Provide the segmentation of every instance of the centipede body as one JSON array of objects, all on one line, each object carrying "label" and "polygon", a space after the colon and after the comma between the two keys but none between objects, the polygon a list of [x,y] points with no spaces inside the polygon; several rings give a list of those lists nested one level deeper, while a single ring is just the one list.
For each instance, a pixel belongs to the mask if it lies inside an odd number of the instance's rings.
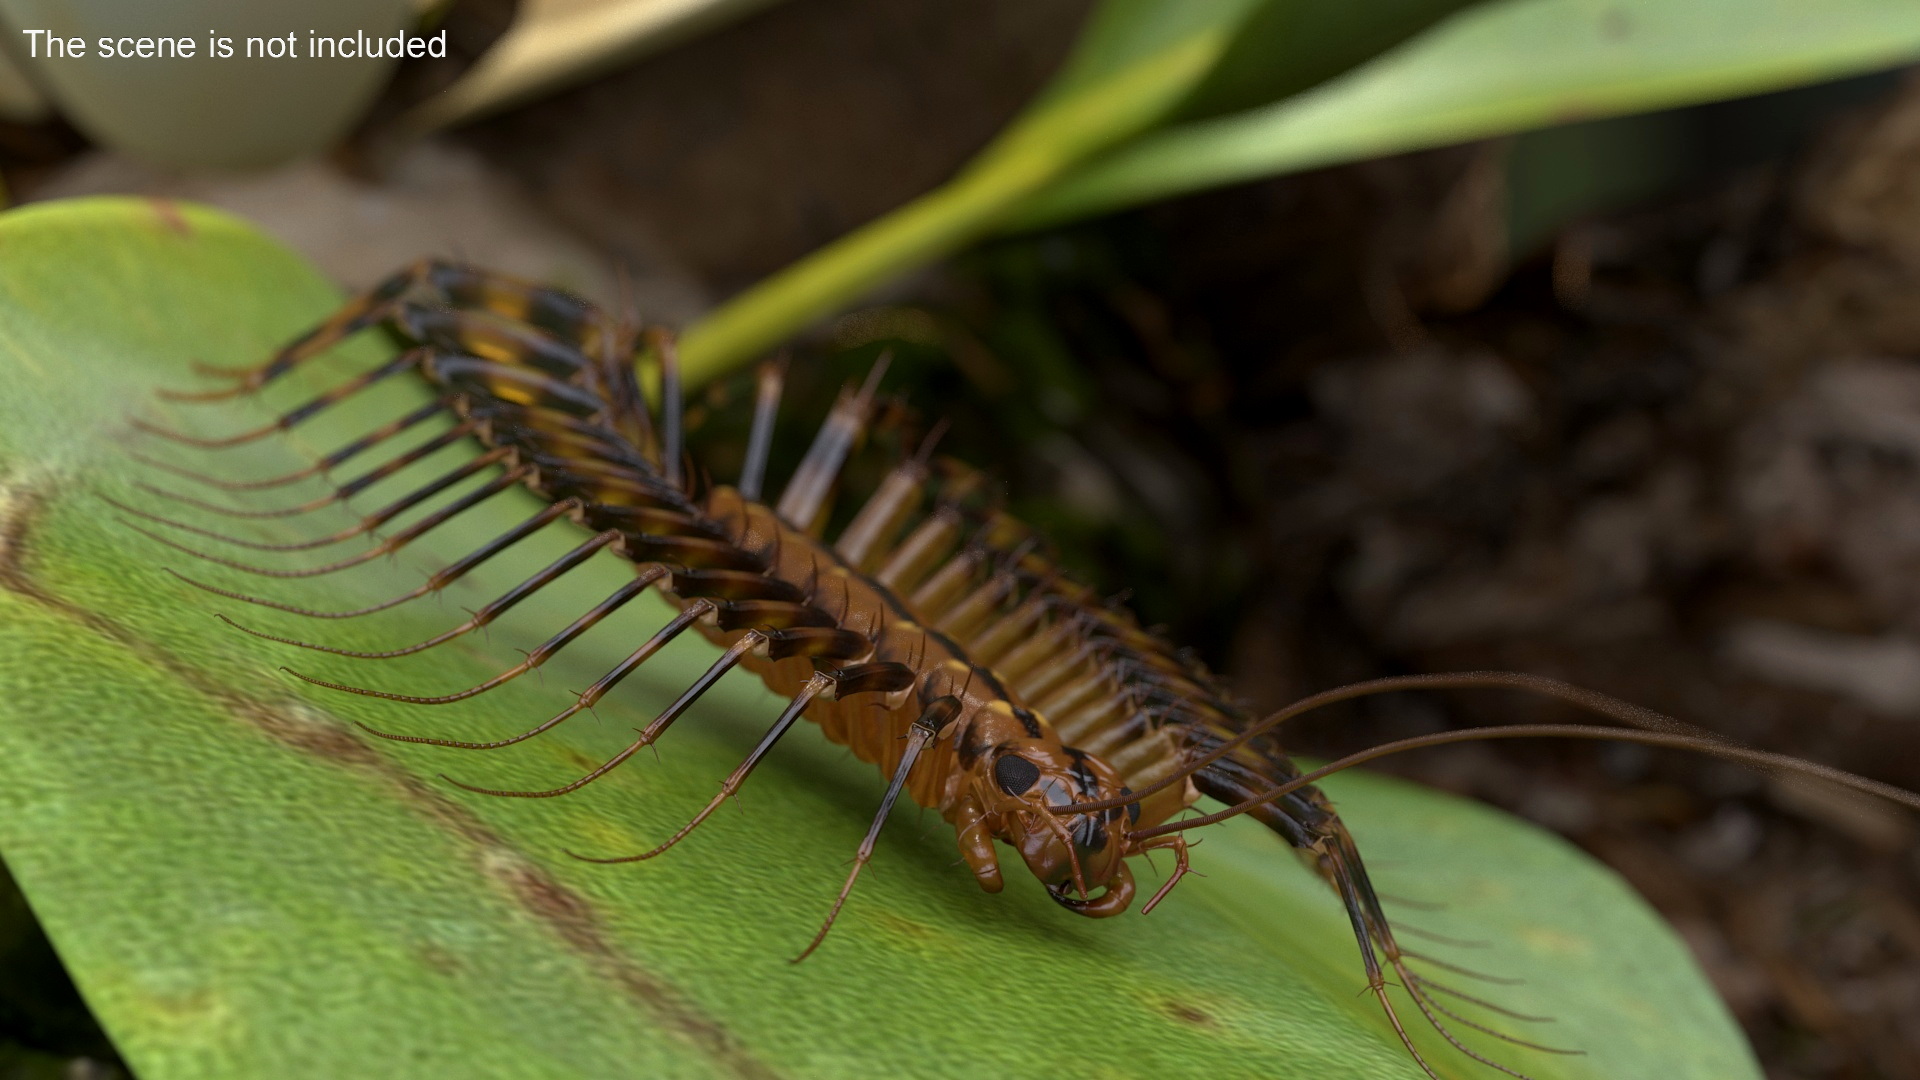
[{"label": "centipede body", "polygon": [[[256,545],[129,505],[135,524],[175,551],[268,576],[316,576],[394,552],[505,490],[531,491],[545,506],[399,599],[349,612],[314,612],[214,587],[225,596],[319,617],[360,617],[442,588],[546,526],[566,519],[582,529],[573,550],[435,639],[381,653],[354,653],[284,638],[279,641],[372,659],[422,652],[479,629],[602,550],[630,562],[634,576],[510,669],[474,687],[432,697],[326,682],[325,687],[422,704],[454,703],[533,670],[639,595],[656,592],[678,613],[560,713],[514,737],[485,744],[377,731],[389,739],[488,749],[532,739],[579,714],[690,629],[720,649],[717,660],[621,752],[574,781],[542,791],[479,791],[500,796],[553,797],[579,790],[653,744],[729,669],[744,667],[790,703],[715,798],[688,826],[651,851],[595,861],[636,861],[660,855],[704,822],[802,716],[889,780],[887,792],[811,953],[841,911],[894,801],[904,796],[944,818],[979,886],[997,892],[1003,883],[999,844],[1012,848],[1061,905],[1090,916],[1118,915],[1134,897],[1128,860],[1157,848],[1173,851],[1177,867],[1149,908],[1187,871],[1187,845],[1175,821],[1203,795],[1237,805],[1277,834],[1325,878],[1349,916],[1367,980],[1416,1063],[1435,1075],[1403,1030],[1385,989],[1395,980],[1431,1026],[1462,1055],[1512,1076],[1525,1075],[1465,1047],[1442,1016],[1536,1051],[1557,1052],[1451,1014],[1410,964],[1335,807],[1302,777],[1263,721],[1243,709],[1204,666],[1060,571],[1033,531],[1001,510],[985,477],[924,447],[894,464],[846,525],[825,535],[836,480],[871,420],[880,373],[844,391],[776,501],[762,498],[781,383],[776,368],[762,371],[746,465],[736,485],[715,482],[688,456],[671,340],[561,293],[449,263],[426,261],[393,276],[254,369],[217,373],[219,387],[170,394],[183,404],[245,398],[361,331],[382,327],[401,343],[398,355],[255,428],[224,438],[195,437],[141,421],[143,432],[215,454],[287,431],[388,378],[424,379],[435,401],[359,436],[286,479],[236,482],[155,460],[175,477],[246,493],[334,470],[442,415],[452,426],[306,504],[229,515],[288,516],[344,501],[433,452],[460,443],[473,449],[465,463],[335,532],[302,544]],[[478,476],[486,482],[380,539],[366,552],[302,571],[275,571],[205,550],[208,542],[303,551],[377,533],[410,511]],[[658,364],[660,399],[650,405],[631,362],[640,353]]]}]

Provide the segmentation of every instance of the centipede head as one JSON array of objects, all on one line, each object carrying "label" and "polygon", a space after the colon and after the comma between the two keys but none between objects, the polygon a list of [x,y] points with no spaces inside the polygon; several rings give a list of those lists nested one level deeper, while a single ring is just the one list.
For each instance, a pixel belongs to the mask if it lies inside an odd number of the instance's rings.
[{"label": "centipede head", "polygon": [[1118,774],[1103,760],[1045,737],[1008,739],[974,761],[969,778],[974,796],[989,812],[986,823],[998,838],[1018,850],[1031,873],[1044,884],[1057,902],[1079,913],[1100,918],[1123,911],[1131,898],[1134,883],[1126,866],[1128,813],[1124,807],[1078,815],[1055,815],[1042,808],[1120,796],[1126,790]]}]

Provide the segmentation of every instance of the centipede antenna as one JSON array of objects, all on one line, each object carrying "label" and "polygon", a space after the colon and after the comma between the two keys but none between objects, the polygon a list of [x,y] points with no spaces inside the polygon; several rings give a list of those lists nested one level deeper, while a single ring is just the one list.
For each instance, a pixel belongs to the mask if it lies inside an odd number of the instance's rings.
[{"label": "centipede antenna", "polygon": [[637,739],[596,769],[563,786],[543,791],[527,791],[492,789],[469,785],[442,774],[442,778],[458,787],[475,793],[502,797],[525,798],[550,798],[569,794],[606,775],[643,748],[650,746],[681,715],[745,655],[764,640],[764,635],[756,631],[750,631],[735,643],[674,702],[643,730]]},{"label": "centipede antenna", "polygon": [[[1386,756],[1424,747],[1474,741],[1528,738],[1567,738],[1622,742],[1693,751],[1767,770],[1788,770],[1819,777],[1849,789],[1876,796],[1920,811],[1920,795],[1844,771],[1778,754],[1745,748],[1717,738],[1705,739],[1662,732],[1627,730],[1589,725],[1516,725],[1508,727],[1473,728],[1406,738],[1358,752],[1248,798],[1223,811],[1131,833],[1130,838],[1145,839],[1181,829],[1199,827],[1225,820],[1290,794],[1331,774]],[[1084,812],[1071,804],[1052,808],[1053,813]],[[1119,801],[1118,806],[1137,799],[1138,792]],[[1077,806],[1106,808],[1098,803]]]},{"label": "centipede antenna", "polygon": [[720,791],[689,821],[658,846],[640,854],[615,857],[590,857],[567,851],[570,856],[582,861],[603,864],[618,864],[644,861],[658,856],[671,849],[689,835],[729,798],[734,797],[760,762],[795,724],[812,701],[832,685],[831,677],[817,672],[791,701],[749,754],[722,783]]},{"label": "centipede antenna", "polygon": [[936,701],[910,728],[900,762],[896,768],[883,799],[855,856],[852,867],[821,927],[806,947],[791,962],[796,964],[806,959],[821,945],[832,928],[864,867],[871,860],[878,837],[922,750],[937,734],[938,724],[928,723],[941,703]]},{"label": "centipede antenna", "polygon": [[281,670],[305,682],[359,695],[414,704],[438,705],[461,701],[498,687],[527,672],[538,668],[554,655],[600,621],[636,597],[652,584],[651,580],[638,579],[626,583],[568,626],[530,652],[522,662],[479,684],[451,694],[435,696],[405,695],[321,680],[283,667]]},{"label": "centipede antenna", "polygon": [[[1721,736],[1627,702],[1557,680],[1513,672],[1481,671],[1449,674],[1398,676],[1355,683],[1314,694],[1275,712],[1161,778],[1125,796],[1053,807],[1053,813],[1079,813],[1128,805],[1184,781],[1207,766],[1290,719],[1330,704],[1378,694],[1406,690],[1459,689],[1513,689],[1560,700],[1641,731],[1683,736],[1680,742],[1647,743],[1717,754],[1724,750],[1753,754]],[[1920,809],[1920,796],[1834,769],[1779,755],[1764,755],[1754,758],[1733,758],[1761,768],[1807,773]],[[1590,733],[1565,737],[1602,738],[1590,732],[1611,732],[1607,737],[1633,742],[1630,731],[1565,724]],[[1393,744],[1396,751],[1430,744],[1415,739],[1412,745]],[[1497,738],[1502,736],[1487,734],[1471,738]],[[1477,731],[1517,730],[1513,729],[1469,729]],[[1457,733],[1441,733],[1451,741]]]},{"label": "centipede antenna", "polygon": [[[391,659],[421,652],[486,626],[538,591],[560,578],[619,537],[620,532],[609,530],[597,534],[573,549],[548,566],[474,612],[468,620],[451,629],[412,645],[385,651],[353,651],[265,633],[251,629],[223,615],[216,616],[229,626],[255,637],[279,643],[340,656],[362,659]],[[658,565],[644,568],[636,577],[644,583],[656,581],[668,574],[666,568]]]},{"label": "centipede antenna", "polygon": [[761,364],[758,374],[755,405],[742,472],[737,488],[743,498],[749,501],[760,501],[772,445],[773,434],[783,390],[788,357],[784,352]]},{"label": "centipede antenna", "polygon": [[573,704],[535,727],[508,738],[485,742],[472,742],[385,732],[356,721],[362,729],[375,736],[393,741],[469,750],[490,750],[517,744],[549,731],[578,713],[591,710],[596,703],[647,660],[714,608],[710,601],[700,600],[692,603],[613,669],[579,694]]},{"label": "centipede antenna", "polygon": [[843,390],[781,496],[775,511],[780,518],[803,531],[808,530],[824,508],[833,483],[866,425],[880,380],[890,363],[891,352],[881,354],[859,391]]}]

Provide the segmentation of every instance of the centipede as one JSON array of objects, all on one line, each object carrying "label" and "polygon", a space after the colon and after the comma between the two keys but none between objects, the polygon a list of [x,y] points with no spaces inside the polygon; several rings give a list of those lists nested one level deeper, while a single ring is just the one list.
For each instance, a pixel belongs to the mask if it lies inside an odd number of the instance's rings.
[{"label": "centipede", "polygon": [[[287,645],[370,661],[424,653],[477,631],[603,551],[632,568],[620,586],[508,668],[473,686],[437,695],[412,695],[289,673],[331,691],[428,706],[464,701],[535,670],[643,593],[665,599],[672,617],[556,714],[508,738],[479,742],[366,728],[378,738],[458,750],[496,750],[534,739],[588,710],[688,630],[720,649],[719,656],[621,750],[571,781],[543,790],[502,790],[449,781],[479,795],[540,800],[578,792],[652,746],[731,669],[749,670],[787,704],[692,820],[645,852],[574,857],[614,865],[663,856],[711,818],[803,718],[879,772],[886,786],[842,884],[796,962],[818,951],[847,906],[895,804],[904,796],[947,822],[973,882],[990,894],[1003,890],[1008,850],[1062,908],[1089,918],[1116,917],[1134,904],[1136,860],[1163,852],[1173,867],[1139,909],[1152,912],[1192,869],[1192,833],[1242,815],[1269,829],[1325,882],[1346,914],[1357,950],[1356,990],[1371,995],[1417,1068],[1440,1080],[1408,1029],[1421,1022],[1472,1064],[1526,1080],[1524,1055],[1570,1053],[1463,1016],[1447,1000],[1461,996],[1400,941],[1353,838],[1318,780],[1362,763],[1418,748],[1478,740],[1555,738],[1627,742],[1710,755],[1767,771],[1800,773],[1920,810],[1920,795],[1825,766],[1746,746],[1624,701],[1534,674],[1482,671],[1389,677],[1331,689],[1256,716],[1199,660],[1062,570],[1043,537],[1005,510],[998,488],[978,471],[938,453],[938,424],[891,465],[842,525],[827,527],[841,476],[874,421],[885,362],[842,390],[776,499],[766,491],[787,360],[764,362],[755,381],[745,459],[733,483],[716,482],[687,450],[687,415],[672,333],[564,292],[451,261],[421,260],[365,292],[252,368],[200,367],[201,387],[160,391],[177,408],[246,399],[364,331],[386,335],[390,358],[245,431],[213,438],[133,416],[138,435],[215,459],[288,432],[389,379],[423,380],[430,399],[288,473],[249,481],[135,450],[168,484],[140,484],[157,499],[239,518],[291,517],[339,505],[437,451],[464,446],[465,461],[339,530],[293,544],[264,544],[119,501],[124,523],[173,553],[268,578],[324,576],[392,554],[510,489],[532,493],[541,508],[400,595],[358,609],[321,611],[171,573],[208,594],[318,620],[367,617],[443,590],[550,525],[578,532],[572,549],[445,631],[403,648],[363,652],[259,632],[222,615],[236,630]],[[1551,698],[1608,722],[1467,727],[1393,741],[1303,771],[1281,743],[1286,721],[1332,703],[1396,691],[1492,688]],[[238,510],[178,490],[183,481],[251,499],[314,478],[331,490],[297,505]],[[294,571],[253,564],[225,548],[309,552],[361,539],[358,553]],[[1468,1046],[1456,1033],[1464,1025],[1503,1041],[1503,1061]],[[477,479],[483,482],[441,505],[431,501]],[[394,453],[348,478],[352,466]],[[1225,808],[1200,814],[1202,797]]]}]

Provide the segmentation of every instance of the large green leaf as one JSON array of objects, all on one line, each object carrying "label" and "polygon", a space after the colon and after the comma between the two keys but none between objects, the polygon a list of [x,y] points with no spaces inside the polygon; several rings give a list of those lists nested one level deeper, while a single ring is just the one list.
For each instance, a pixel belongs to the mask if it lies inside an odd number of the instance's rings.
[{"label": "large green leaf", "polygon": [[[531,803],[453,790],[434,774],[520,787],[568,779],[608,754],[715,653],[694,641],[650,665],[598,713],[513,749],[486,754],[380,743],[349,723],[469,737],[501,736],[547,716],[656,623],[660,608],[622,613],[533,677],[447,709],[400,706],[305,687],[273,666],[415,691],[451,690],[495,671],[629,573],[611,558],[585,568],[478,639],[388,663],[329,658],[247,638],[213,620],[214,611],[359,648],[420,639],[572,542],[560,528],[440,604],[323,624],[216,600],[162,573],[165,565],[331,609],[394,593],[529,509],[504,499],[401,559],[325,578],[263,584],[166,550],[120,522],[101,496],[159,506],[132,482],[158,475],[125,457],[133,410],[209,431],[232,431],[266,414],[257,407],[155,405],[149,389],[189,381],[188,364],[254,362],[338,301],[310,268],[238,222],[198,208],[108,199],[36,206],[0,218],[0,852],[106,1028],[143,1080],[353,1076],[646,1077],[1058,1076],[1383,1078],[1416,1076],[1365,997],[1352,942],[1334,898],[1267,833],[1244,823],[1211,831],[1193,879],[1151,917],[1090,922],[1057,908],[1030,879],[992,897],[973,889],[943,824],[902,811],[831,940],[805,965],[786,964],[818,924],[882,784],[805,724],[753,779],[742,802],[659,862],[611,869],[568,860],[562,849],[611,854],[648,846],[693,812],[777,703],[745,676],[729,678],[648,756],[574,796]],[[1504,1046],[1495,1052],[1542,1078],[1757,1076],[1738,1033],[1673,934],[1613,876],[1556,839],[1480,806],[1357,775],[1331,785],[1387,891],[1452,905],[1415,919],[1431,931],[1496,942],[1458,959],[1530,982],[1493,992],[1515,1008],[1559,1017],[1527,1033],[1591,1053],[1562,1059]],[[399,385],[292,438],[207,458],[223,471],[266,476],[393,415],[418,388]],[[263,539],[295,537],[350,520],[336,513],[225,525]],[[365,340],[300,379],[308,391],[373,358]],[[366,508],[462,455],[458,449],[364,496]],[[251,503],[284,506],[319,486]]]},{"label": "large green leaf", "polygon": [[1106,155],[1039,194],[1011,218],[1013,228],[1045,225],[1246,179],[1592,118],[1677,106],[1808,83],[1897,64],[1920,54],[1920,4],[1901,0],[1507,0],[1462,13],[1438,28],[1317,91],[1244,113],[1165,128]]}]

